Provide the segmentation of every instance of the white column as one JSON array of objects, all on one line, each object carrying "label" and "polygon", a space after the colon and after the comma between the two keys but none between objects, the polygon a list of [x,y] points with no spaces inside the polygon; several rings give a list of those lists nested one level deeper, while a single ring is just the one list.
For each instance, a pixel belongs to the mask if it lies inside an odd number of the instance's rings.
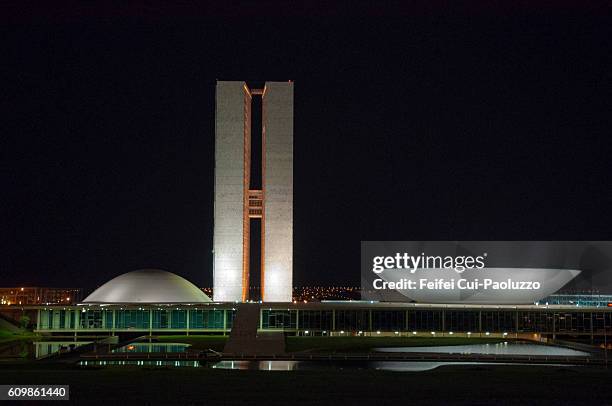
[{"label": "white column", "polygon": [[263,254],[264,258],[263,279],[264,296],[262,301],[269,302],[292,302],[293,222],[293,82],[267,82],[263,96],[263,112],[264,124],[263,133],[264,155],[263,177],[264,203],[265,208],[263,222],[264,235]]},{"label": "white column", "polygon": [[249,99],[248,108],[250,112],[250,96],[244,82],[236,81],[218,81],[216,87],[215,136],[214,234],[213,241],[213,280],[215,301],[242,301],[243,251],[244,192],[245,112],[245,96]]}]

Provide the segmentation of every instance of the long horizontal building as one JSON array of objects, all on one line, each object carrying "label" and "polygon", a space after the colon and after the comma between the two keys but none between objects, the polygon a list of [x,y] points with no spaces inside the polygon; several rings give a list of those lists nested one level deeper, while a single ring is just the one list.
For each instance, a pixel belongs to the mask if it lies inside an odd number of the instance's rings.
[{"label": "long horizontal building", "polygon": [[79,305],[63,306],[11,306],[29,314],[37,333],[62,336],[97,336],[139,333],[145,335],[168,334],[226,334],[231,331],[239,310],[243,307],[255,307],[258,311],[246,313],[258,315],[258,328],[263,331],[281,331],[289,335],[315,335],[342,336],[361,335],[444,336],[448,335],[518,337],[529,335],[554,337],[558,335],[587,336],[593,337],[612,332],[612,307],[569,305],[510,305],[464,304],[387,303],[367,301],[334,301],[314,303],[242,303],[214,302],[198,288],[180,276],[160,270],[139,270],[120,275],[98,288]]},{"label": "long horizontal building", "polygon": [[[605,327],[609,334],[612,330],[612,308],[553,305],[546,306],[526,305],[517,306],[412,304],[407,303],[331,302],[275,305],[260,305],[259,329],[269,331],[283,331],[292,335],[363,335],[386,334],[417,335],[509,335],[532,334],[555,335],[602,335]],[[117,334],[123,332],[140,332],[150,334],[189,333],[208,333],[227,334],[231,329],[237,309],[226,303],[200,303],[196,304],[182,304],[112,305],[94,304],[60,307],[25,307],[37,312],[36,331],[42,333],[56,333],[82,335],[103,334]]]}]

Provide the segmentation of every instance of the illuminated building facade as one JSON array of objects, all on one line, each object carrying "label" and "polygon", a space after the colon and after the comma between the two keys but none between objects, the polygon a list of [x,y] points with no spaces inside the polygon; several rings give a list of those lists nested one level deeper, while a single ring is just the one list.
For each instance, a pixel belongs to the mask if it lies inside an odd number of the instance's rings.
[{"label": "illuminated building facade", "polygon": [[[321,303],[271,303],[260,308],[258,316],[259,330],[283,332],[288,335],[315,336],[338,336],[469,337],[525,338],[530,339],[542,337],[580,336],[586,340],[609,335],[612,324],[612,308],[605,307],[549,306],[523,305],[467,305],[351,302],[350,301]],[[233,303],[198,303],[194,304],[85,304],[78,306],[33,306],[24,310],[32,312],[36,332],[47,334],[56,333],[80,335],[133,333],[168,334],[198,333],[203,334],[228,334],[232,329],[237,312]]]},{"label": "illuminated building facade", "polygon": [[[319,336],[358,336],[479,337],[490,337],[528,339],[553,338],[565,336],[581,337],[592,342],[609,334],[612,326],[612,307],[580,304],[538,305],[385,303],[343,300],[339,301],[273,303],[240,307],[232,303],[213,302],[193,284],[181,277],[166,271],[147,269],[129,272],[116,277],[101,286],[77,305],[54,304],[46,305],[4,306],[14,313],[1,313],[17,321],[23,314],[28,315],[36,332],[43,334],[73,335],[78,336],[131,334],[138,332],[151,335],[162,334],[229,334],[236,323],[241,330],[240,311],[245,308],[256,310],[247,314],[258,327],[259,331],[284,333],[288,335]],[[322,292],[317,288],[308,293]]]},{"label": "illuminated building facade", "polygon": [[[243,81],[218,81],[216,87],[215,136],[215,173],[213,271],[215,301],[248,301],[251,277],[250,270],[250,256],[251,236],[251,219],[260,219],[261,247],[260,283],[261,300],[268,302],[290,302],[292,297],[293,221],[293,82],[266,82],[262,89],[252,89]],[[261,145],[254,145],[251,126],[254,98],[261,98]],[[261,182],[252,182],[252,153],[261,150]],[[252,187],[254,183],[260,187]]]}]

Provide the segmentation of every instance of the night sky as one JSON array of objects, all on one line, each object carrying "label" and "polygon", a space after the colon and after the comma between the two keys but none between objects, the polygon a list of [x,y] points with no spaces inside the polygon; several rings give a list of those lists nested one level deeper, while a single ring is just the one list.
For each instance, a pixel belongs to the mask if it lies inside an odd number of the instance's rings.
[{"label": "night sky", "polygon": [[251,5],[202,10],[186,7],[109,10],[93,6],[23,12],[15,6],[1,18],[2,132],[0,138],[2,212],[0,260],[0,285],[76,286],[91,289],[120,273],[148,266],[178,273],[200,286],[212,286],[212,259],[215,80],[293,80],[295,84],[294,167],[294,285],[359,285],[360,240],[612,240],[612,118],[612,23],[609,3],[599,10],[580,10],[575,6],[495,8],[443,8],[443,1],[411,9],[303,6],[281,11],[268,1],[260,10]]}]

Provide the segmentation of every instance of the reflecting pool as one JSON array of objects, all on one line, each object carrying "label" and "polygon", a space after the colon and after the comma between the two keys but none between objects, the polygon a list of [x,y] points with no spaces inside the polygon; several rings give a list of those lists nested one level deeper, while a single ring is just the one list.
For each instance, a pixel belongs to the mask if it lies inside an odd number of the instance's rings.
[{"label": "reflecting pool", "polygon": [[397,347],[377,348],[374,350],[380,352],[429,353],[460,354],[506,355],[547,356],[590,356],[589,352],[580,351],[569,348],[525,342],[501,342],[492,344],[473,344],[463,345],[441,346],[409,347]]},{"label": "reflecting pool", "polygon": [[36,359],[40,359],[61,352],[69,352],[73,350],[77,347],[91,343],[91,341],[47,341],[45,342],[34,342],[35,355]]},{"label": "reflecting pool", "polygon": [[174,360],[91,360],[89,361],[79,361],[79,365],[85,367],[102,367],[109,366],[155,368],[200,368],[267,371],[302,371],[370,369],[388,371],[411,372],[428,371],[445,365],[479,365],[483,366],[502,365],[561,366],[566,365],[538,364],[506,364],[502,363],[494,364],[482,362],[431,362],[409,361],[382,361],[378,362],[362,361],[289,361],[271,360],[259,361],[229,360],[209,363],[197,361]]},{"label": "reflecting pool", "polygon": [[191,344],[175,343],[146,343],[136,342],[115,349],[110,352],[117,353],[178,353],[185,352],[190,345]]}]

